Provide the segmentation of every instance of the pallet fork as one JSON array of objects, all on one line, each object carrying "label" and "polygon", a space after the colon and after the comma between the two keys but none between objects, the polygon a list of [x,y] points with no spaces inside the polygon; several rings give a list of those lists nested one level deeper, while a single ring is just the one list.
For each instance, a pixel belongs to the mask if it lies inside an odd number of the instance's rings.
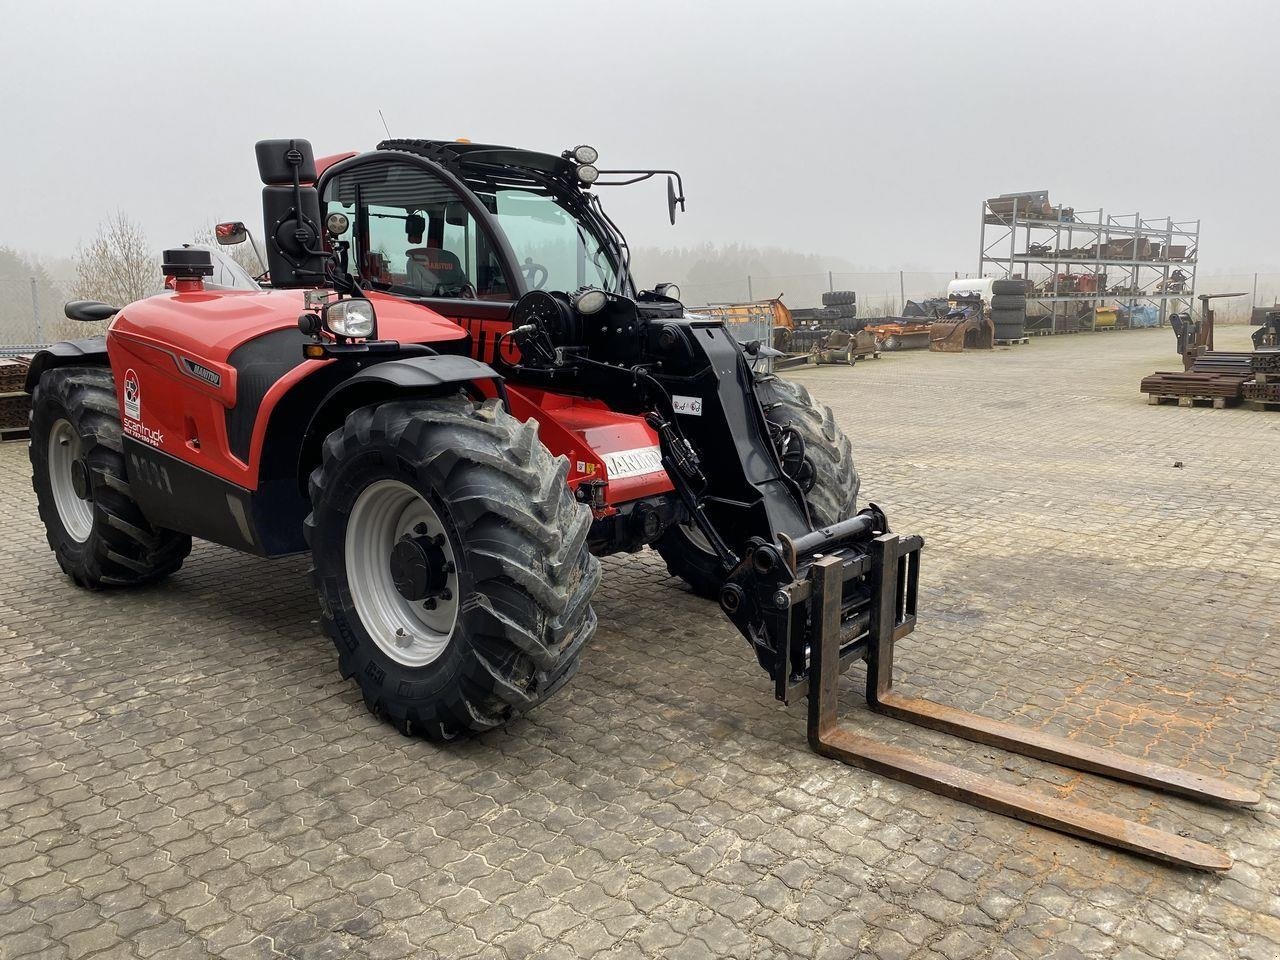
[{"label": "pallet fork", "polygon": [[[807,604],[814,629],[806,678],[791,685],[785,700],[806,694],[809,700],[809,746],[818,754],[1011,817],[1169,863],[1204,870],[1229,870],[1231,857],[1207,844],[1016,786],[859,735],[837,722],[840,676],[860,654],[867,660],[867,703],[875,712],[1016,753],[1165,792],[1231,805],[1260,804],[1258,792],[1223,781],[1004,723],[928,700],[910,699],[893,691],[893,645],[914,630],[920,554],[923,542],[919,537],[884,534],[868,542],[868,552],[855,557],[825,556],[814,559],[804,579],[796,580],[787,591],[793,605]],[[851,621],[845,591],[846,581],[867,578],[869,611]]]}]

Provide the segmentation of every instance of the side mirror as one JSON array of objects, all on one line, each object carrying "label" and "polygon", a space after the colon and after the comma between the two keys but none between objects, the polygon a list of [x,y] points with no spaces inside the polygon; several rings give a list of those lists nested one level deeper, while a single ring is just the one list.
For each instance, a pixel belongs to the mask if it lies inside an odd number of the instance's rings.
[{"label": "side mirror", "polygon": [[[675,188],[674,179],[668,175],[667,186],[667,199],[670,225],[674,225],[676,221],[676,210],[677,198]],[[683,198],[680,198],[681,206],[683,209]]]},{"label": "side mirror", "polygon": [[215,240],[220,245],[235,245],[243,242],[248,239],[248,229],[243,222],[236,221],[215,224]]},{"label": "side mirror", "polygon": [[318,178],[312,148],[308,141],[300,139],[262,140],[254,146],[260,175],[264,184],[263,203],[268,270],[273,288],[307,286],[325,283],[327,255],[321,244],[319,195],[313,183]]}]

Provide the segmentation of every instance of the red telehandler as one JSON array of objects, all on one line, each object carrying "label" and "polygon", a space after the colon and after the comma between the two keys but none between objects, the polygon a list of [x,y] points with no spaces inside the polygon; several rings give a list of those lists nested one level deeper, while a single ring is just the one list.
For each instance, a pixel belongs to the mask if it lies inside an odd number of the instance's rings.
[{"label": "red telehandler", "polygon": [[[921,538],[894,534],[879,507],[854,508],[858,485],[848,438],[806,390],[768,373],[769,346],[733,340],[720,320],[688,313],[671,285],[637,289],[625,240],[600,203],[600,188],[666,176],[670,220],[685,201],[678,173],[662,170],[601,170],[591,146],[553,154],[465,142],[389,139],[370,152],[316,160],[307,140],[257,143],[269,281],[249,289],[213,289],[210,251],[186,248],[164,254],[172,290],[122,307],[83,301],[67,304],[72,319],[112,321],[105,337],[54,344],[30,366],[32,460],[39,510],[59,565],[86,588],[147,584],[178,570],[195,537],[267,557],[310,551],[320,610],[344,675],[358,682],[368,706],[406,733],[444,739],[491,728],[545,700],[572,676],[597,622],[590,602],[599,582],[597,555],[654,547],[696,593],[714,598],[748,642],[784,702],[808,698],[810,743],[818,752],[1024,819],[1173,862],[1224,870],[1231,860],[1204,844],[1020,789],[860,737],[835,723],[838,675],[860,658],[868,662],[867,702],[882,712],[1074,767],[1222,803],[1256,803],[1253,791],[892,693],[892,646],[915,627]],[[226,224],[220,239],[243,237],[243,224]]]}]

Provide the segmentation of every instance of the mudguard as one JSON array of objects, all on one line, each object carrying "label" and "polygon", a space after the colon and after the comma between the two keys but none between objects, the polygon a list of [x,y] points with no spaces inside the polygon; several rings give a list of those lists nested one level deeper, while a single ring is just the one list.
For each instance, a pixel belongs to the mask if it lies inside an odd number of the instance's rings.
[{"label": "mudguard", "polygon": [[487,364],[467,356],[442,354],[389,360],[366,367],[337,385],[326,395],[313,419],[313,423],[322,416],[324,410],[341,397],[386,391],[433,392],[440,388],[488,380],[493,381],[496,389],[502,382],[502,377]]},{"label": "mudguard", "polygon": [[61,366],[78,365],[97,365],[104,366],[108,364],[107,348],[104,335],[77,340],[57,342],[35,354],[27,373],[25,387],[26,393],[32,393],[44,372]]},{"label": "mudguard", "polygon": [[303,445],[304,455],[354,408],[382,400],[394,395],[437,395],[450,389],[482,381],[492,381],[495,394],[504,396],[503,377],[487,364],[464,355],[441,354],[394,359],[372,364],[340,382],[329,391],[316,409],[308,424]]}]

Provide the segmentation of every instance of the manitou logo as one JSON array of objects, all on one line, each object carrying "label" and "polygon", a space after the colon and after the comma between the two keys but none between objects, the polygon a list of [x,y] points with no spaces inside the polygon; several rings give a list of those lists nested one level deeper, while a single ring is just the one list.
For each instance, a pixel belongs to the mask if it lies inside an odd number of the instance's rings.
[{"label": "manitou logo", "polygon": [[137,420],[141,419],[141,401],[140,386],[135,370],[129,369],[125,372],[124,383],[124,408],[125,416],[131,419]]}]

